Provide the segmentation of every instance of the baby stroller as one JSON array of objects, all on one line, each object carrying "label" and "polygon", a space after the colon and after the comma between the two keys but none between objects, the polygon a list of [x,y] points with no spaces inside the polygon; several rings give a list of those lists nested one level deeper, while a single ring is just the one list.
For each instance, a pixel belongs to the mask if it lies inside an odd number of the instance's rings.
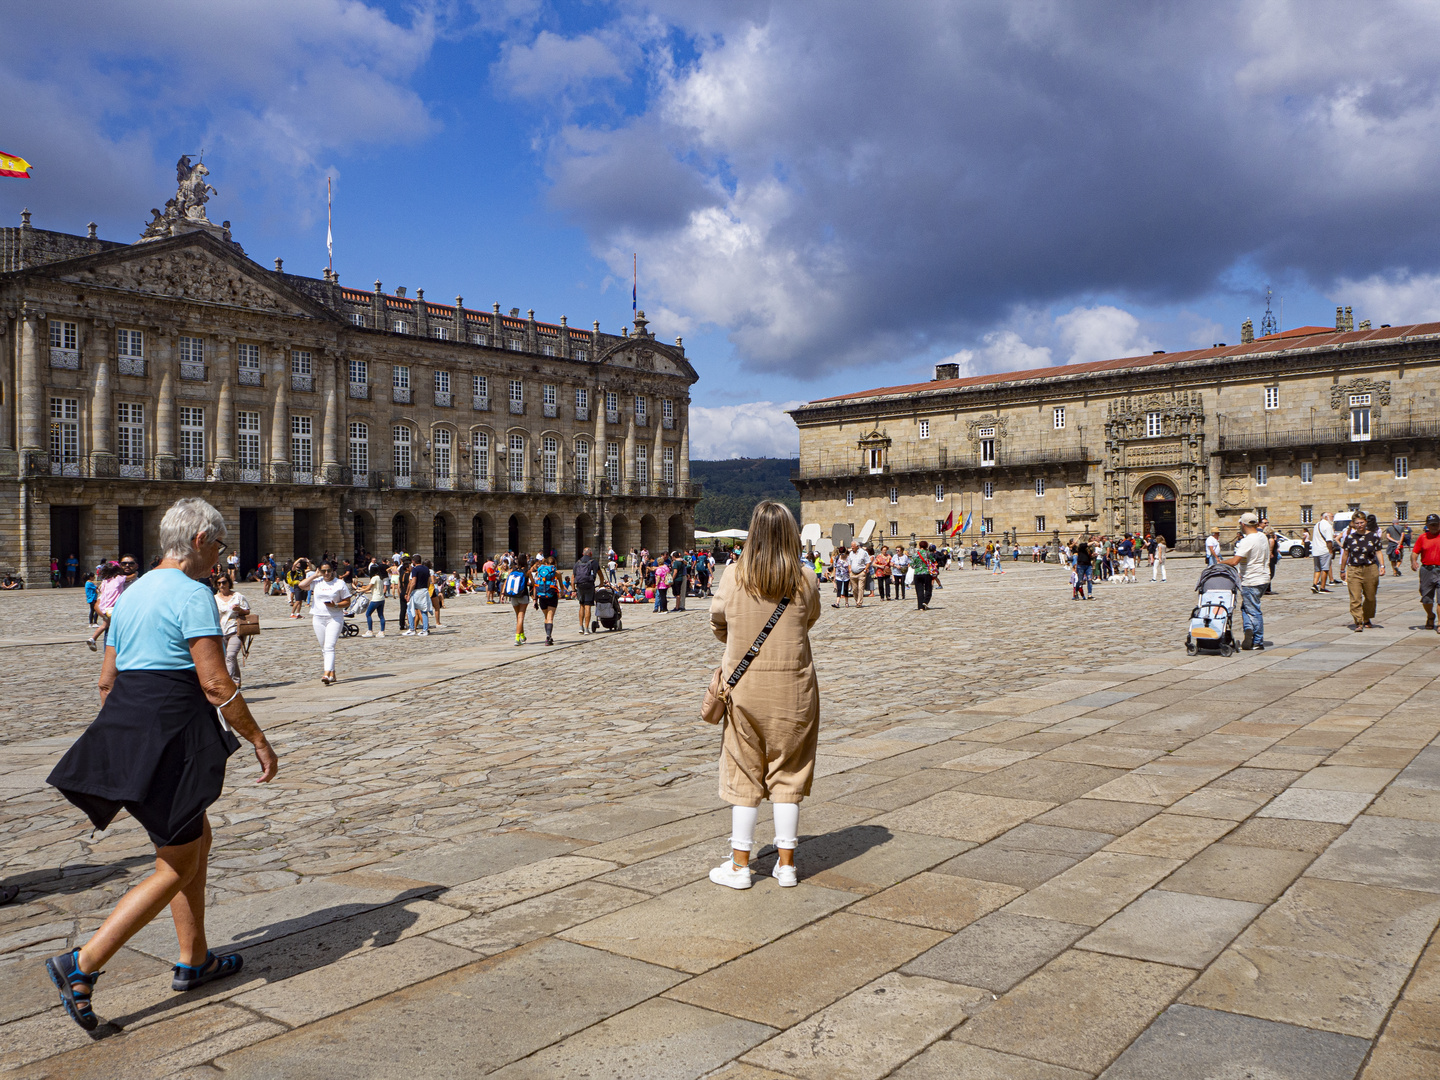
[{"label": "baby stroller", "polygon": [[[356,592],[352,598],[344,613],[346,619],[353,618],[357,619],[364,614],[369,601],[368,594],[364,592]],[[347,622],[343,622],[342,637],[357,637],[360,633],[358,622]]]},{"label": "baby stroller", "polygon": [[599,585],[595,591],[595,604],[594,609],[596,620],[592,625],[592,631],[602,625],[608,630],[623,630],[617,595],[609,585]]},{"label": "baby stroller", "polygon": [[1233,626],[1240,585],[1238,568],[1222,563],[1218,563],[1202,571],[1196,589],[1201,598],[1192,613],[1190,626],[1186,641],[1187,652],[1193,656],[1198,652],[1217,652],[1223,656],[1230,656],[1236,648]]}]

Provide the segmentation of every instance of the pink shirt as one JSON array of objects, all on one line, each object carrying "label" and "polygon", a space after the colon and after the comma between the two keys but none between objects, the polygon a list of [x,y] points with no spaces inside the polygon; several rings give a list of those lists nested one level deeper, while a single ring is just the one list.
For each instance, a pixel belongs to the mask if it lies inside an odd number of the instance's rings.
[{"label": "pink shirt", "polygon": [[655,580],[656,588],[662,589],[667,587],[669,581],[670,569],[667,565],[662,564],[656,568],[655,575]]},{"label": "pink shirt", "polygon": [[104,612],[112,610],[119,597],[126,587],[127,579],[125,575],[121,574],[106,580],[102,583],[97,602],[97,610]]}]

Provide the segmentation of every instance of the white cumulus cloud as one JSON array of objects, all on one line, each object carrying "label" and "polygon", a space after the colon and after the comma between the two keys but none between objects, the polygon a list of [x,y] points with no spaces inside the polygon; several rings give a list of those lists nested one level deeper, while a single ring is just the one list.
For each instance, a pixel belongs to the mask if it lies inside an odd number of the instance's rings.
[{"label": "white cumulus cloud", "polygon": [[692,406],[689,411],[690,427],[690,454],[692,459],[709,460],[749,457],[772,457],[787,458],[798,452],[798,429],[786,412],[804,403],[799,401],[783,402],[759,401],[743,404],[713,407]]},{"label": "white cumulus cloud", "polygon": [[1077,307],[1055,319],[1058,342],[1068,351],[1067,363],[1085,363],[1138,355],[1151,351],[1157,346],[1140,332],[1140,321],[1132,314],[1119,308],[1107,306]]},{"label": "white cumulus cloud", "polygon": [[1377,327],[1384,323],[1395,325],[1440,320],[1440,274],[1413,274],[1403,271],[1384,275],[1376,274],[1361,280],[1341,279],[1330,293],[1337,303],[1351,305],[1357,323],[1368,318]]}]

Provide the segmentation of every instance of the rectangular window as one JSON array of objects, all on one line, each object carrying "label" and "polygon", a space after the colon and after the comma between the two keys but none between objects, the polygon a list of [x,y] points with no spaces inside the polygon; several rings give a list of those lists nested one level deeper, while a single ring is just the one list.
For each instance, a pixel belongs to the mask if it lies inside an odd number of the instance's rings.
[{"label": "rectangular window", "polygon": [[1301,462],[1300,471],[1300,479],[1302,484],[1308,484],[1313,482],[1313,462]]},{"label": "rectangular window", "polygon": [[994,526],[994,521],[992,517],[983,517],[981,525],[983,534],[991,534],[995,531]]},{"label": "rectangular window", "polygon": [[934,519],[935,525],[935,535],[943,535],[944,531],[944,519]]},{"label": "rectangular window", "polygon": [[1066,412],[1065,407],[1053,407],[1053,426],[1055,430],[1065,429]]},{"label": "rectangular window", "polygon": [[554,418],[558,416],[558,398],[557,387],[553,384],[542,384],[542,416],[549,418]]},{"label": "rectangular window", "polygon": [[649,472],[648,449],[644,446],[637,446],[635,450],[635,480],[643,484],[649,482]]},{"label": "rectangular window", "polygon": [[1372,402],[1371,394],[1365,393],[1363,394],[1355,394],[1349,395],[1349,407],[1353,408],[1364,406],[1370,406]]},{"label": "rectangular window", "polygon": [[1044,515],[1035,515],[1035,531],[1038,533],[1043,533],[1046,528],[1046,519]]},{"label": "rectangular window", "polygon": [[179,452],[185,479],[204,479],[205,454],[204,449],[204,409],[199,407],[180,406],[178,410],[179,418]]},{"label": "rectangular window", "polygon": [[1395,502],[1395,519],[1401,522],[1408,522],[1408,502]]},{"label": "rectangular window", "polygon": [[303,477],[313,475],[313,451],[312,418],[308,416],[291,416],[292,433],[291,462],[293,471],[297,474],[297,482],[305,482]]},{"label": "rectangular window", "polygon": [[506,347],[513,351],[523,351],[524,345],[523,339],[516,337],[511,337],[507,340]]},{"label": "rectangular window", "polygon": [[450,394],[450,373],[447,371],[436,371],[433,373],[434,385],[434,389],[437,394]]},{"label": "rectangular window", "polygon": [[121,357],[143,359],[144,355],[144,335],[142,331],[137,330],[119,329],[117,333],[117,354]]},{"label": "rectangular window", "polygon": [[477,484],[477,490],[488,490],[490,475],[490,449],[488,432],[477,431],[472,434],[472,450],[474,473]]},{"label": "rectangular window", "polygon": [[481,333],[471,333],[470,340],[472,344],[483,346],[488,346],[489,342],[488,335]]},{"label": "rectangular window", "polygon": [[889,501],[891,505],[898,505],[898,487],[891,487],[889,490]]},{"label": "rectangular window", "polygon": [[990,481],[985,481],[982,486],[983,498],[987,500],[993,499],[994,495],[994,483]]},{"label": "rectangular window", "polygon": [[673,485],[676,479],[675,470],[675,447],[665,446],[662,451],[662,480],[667,485]]},{"label": "rectangular window", "polygon": [[509,380],[509,398],[512,413],[522,411],[515,406],[520,406],[523,408],[524,397],[523,392],[523,382],[520,380]]},{"label": "rectangular window", "polygon": [[476,375],[472,377],[472,392],[475,397],[488,399],[489,395],[488,376],[482,375]]},{"label": "rectangular window", "polygon": [[430,333],[433,338],[440,340],[448,340],[450,336],[450,331],[448,327],[441,325],[430,326]]},{"label": "rectangular window", "polygon": [[358,312],[353,312],[349,314],[349,320],[352,325],[357,327],[364,328],[367,324],[367,317],[364,313]]},{"label": "rectangular window", "polygon": [[508,466],[510,484],[512,491],[524,490],[524,471],[525,451],[524,436],[517,434],[511,434],[509,441]]},{"label": "rectangular window", "polygon": [[884,453],[882,448],[872,448],[868,451],[869,465],[869,472],[873,475],[883,473],[884,469],[883,457]]},{"label": "rectangular window", "polygon": [[845,506],[854,506],[854,493],[853,489],[847,489],[845,499]]},{"label": "rectangular window", "polygon": [[1268,518],[1268,506],[1257,506],[1255,511],[1262,523],[1266,522]]},{"label": "rectangular window", "polygon": [[559,440],[553,436],[544,436],[542,440],[541,463],[542,480],[545,492],[553,493],[558,491],[558,454]]},{"label": "rectangular window", "polygon": [[412,475],[412,454],[411,433],[409,427],[405,425],[394,425],[392,429],[394,474],[397,482],[402,481],[408,482]]},{"label": "rectangular window", "polygon": [[899,537],[899,521],[889,521],[889,537]]},{"label": "rectangular window", "polygon": [[408,327],[408,323],[404,320],[397,319],[393,321],[392,326],[393,332],[403,334],[409,333]]},{"label": "rectangular window", "polygon": [[257,343],[237,343],[237,364],[239,369],[243,371],[260,371],[260,349]]},{"label": "rectangular window", "polygon": [[584,421],[589,419],[589,396],[588,389],[584,388],[576,388],[575,393],[575,419],[579,421]]},{"label": "rectangular window", "polygon": [[[1369,441],[1371,437],[1371,408],[1367,407],[1351,407],[1351,441]],[[1356,397],[1369,397],[1369,395],[1352,395],[1352,400]]]},{"label": "rectangular window", "polygon": [[605,478],[612,491],[618,488],[620,475],[620,452],[618,442],[610,441],[606,443]]},{"label": "rectangular window", "polygon": [[674,403],[672,399],[662,399],[662,419],[669,422],[673,423],[674,417]]},{"label": "rectangular window", "polygon": [[358,421],[354,421],[349,424],[349,465],[356,482],[362,483],[369,471],[368,424]]},{"label": "rectangular window", "polygon": [[1264,406],[1267,411],[1279,408],[1279,386],[1273,386],[1264,388]]},{"label": "rectangular window", "polygon": [[242,411],[237,411],[237,453],[241,479],[253,482],[260,479],[259,472],[261,467],[260,454],[260,413],[256,411]]},{"label": "rectangular window", "polygon": [[590,465],[590,445],[585,439],[580,439],[575,442],[574,460],[575,464],[575,475],[580,492],[589,492],[591,488]]},{"label": "rectangular window", "polygon": [[144,405],[140,403],[128,403],[122,402],[117,404],[117,435],[116,444],[118,461],[122,475],[143,476],[145,457]]},{"label": "rectangular window", "polygon": [[1163,427],[1162,414],[1159,412],[1149,412],[1146,417],[1146,437],[1160,437],[1163,433]]},{"label": "rectangular window", "polygon": [[587,355],[586,350],[582,348],[572,349],[572,359],[573,359],[579,362],[585,362]]},{"label": "rectangular window", "polygon": [[50,453],[52,472],[61,475],[79,475],[79,417],[78,398],[50,399],[50,416],[51,422]]},{"label": "rectangular window", "polygon": [[293,375],[309,377],[313,375],[313,357],[311,352],[307,350],[291,350],[291,371]]},{"label": "rectangular window", "polygon": [[1255,481],[1257,486],[1266,486],[1268,482],[1268,465],[1261,464],[1256,466],[1255,471]]},{"label": "rectangular window", "polygon": [[77,323],[52,319],[49,321],[50,347],[59,349],[74,350],[78,349],[78,328]]},{"label": "rectangular window", "polygon": [[937,483],[935,486],[935,502],[944,502],[944,487],[943,483]]},{"label": "rectangular window", "polygon": [[436,428],[433,432],[433,452],[434,474],[437,487],[452,487],[452,432],[446,428]]},{"label": "rectangular window", "polygon": [[980,464],[983,466],[993,466],[996,461],[995,439],[991,438],[982,438],[980,441]]},{"label": "rectangular window", "polygon": [[410,367],[401,365],[395,365],[392,369],[392,387],[395,389],[408,390],[410,387]]},{"label": "rectangular window", "polygon": [[179,336],[178,341],[178,349],[180,368],[181,379],[200,380],[205,379],[204,348],[203,339],[189,336]]},{"label": "rectangular window", "polygon": [[1360,459],[1348,459],[1346,466],[1347,481],[1358,481],[1360,478]]},{"label": "rectangular window", "polygon": [[919,422],[919,438],[924,439],[930,438],[930,422],[927,418]]},{"label": "rectangular window", "polygon": [[1035,495],[1038,497],[1043,497],[1045,493],[1045,482],[1044,478],[1036,478],[1035,483]]},{"label": "rectangular window", "polygon": [[558,355],[558,351],[555,345],[547,342],[541,345],[541,354],[548,357],[554,357]]},{"label": "rectangular window", "polygon": [[352,359],[348,362],[349,382],[354,385],[359,386],[368,385],[368,361]]},{"label": "rectangular window", "polygon": [[605,407],[607,414],[607,423],[618,423],[618,392],[605,392]]},{"label": "rectangular window", "polygon": [[1300,507],[1301,515],[1301,523],[1306,525],[1313,524],[1313,505],[1303,505]]},{"label": "rectangular window", "polygon": [[638,423],[646,415],[646,398],[642,395],[634,395],[634,413]]},{"label": "rectangular window", "polygon": [[1394,460],[1394,474],[1396,479],[1403,480],[1408,478],[1408,456],[1397,456]]},{"label": "rectangular window", "polygon": [[542,387],[542,403],[549,406],[555,406],[557,402],[557,393],[556,386],[552,384],[544,384]]}]

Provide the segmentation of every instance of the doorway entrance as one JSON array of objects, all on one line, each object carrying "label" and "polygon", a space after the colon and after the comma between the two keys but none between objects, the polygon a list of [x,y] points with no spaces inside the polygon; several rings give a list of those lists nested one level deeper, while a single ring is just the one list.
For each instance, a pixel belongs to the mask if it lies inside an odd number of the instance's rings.
[{"label": "doorway entrance", "polygon": [[143,572],[147,565],[144,538],[144,507],[119,506],[118,511],[118,556],[131,555],[137,560],[137,564]]},{"label": "doorway entrance", "polygon": [[1144,519],[1144,531],[1164,537],[1167,547],[1173,548],[1176,541],[1176,494],[1173,488],[1163,482],[1150,485],[1146,490],[1143,497]]},{"label": "doorway entrance", "polygon": [[[80,557],[80,506],[52,506],[50,508],[50,551],[52,559],[56,560],[60,566],[62,583],[74,585],[78,583],[78,574],[75,580],[67,578],[67,561],[71,556]],[[80,560],[82,570],[85,560]]]},{"label": "doorway entrance", "polygon": [[508,550],[513,553],[519,553],[520,544],[519,533],[519,521],[517,516],[511,515],[508,520],[507,533]]},{"label": "doorway entrance", "polygon": [[239,539],[240,573],[242,577],[256,568],[259,563],[259,510],[242,508],[239,512],[240,535]]}]

